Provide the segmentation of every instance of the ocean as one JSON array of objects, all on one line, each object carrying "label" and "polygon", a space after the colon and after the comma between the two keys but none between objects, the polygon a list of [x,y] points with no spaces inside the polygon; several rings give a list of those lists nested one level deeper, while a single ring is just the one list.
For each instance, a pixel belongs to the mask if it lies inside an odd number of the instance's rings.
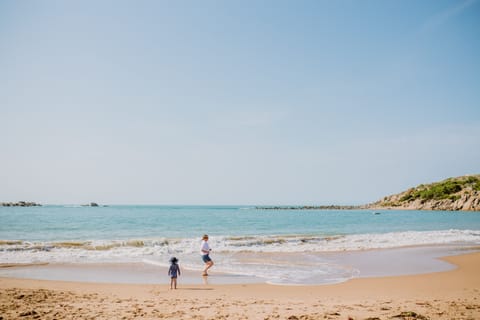
[{"label": "ocean", "polygon": [[[209,234],[215,265],[211,272],[252,277],[274,284],[316,284],[340,282],[354,277],[437,271],[449,268],[437,260],[439,256],[457,253],[469,248],[477,251],[480,243],[480,212],[369,210],[267,210],[246,206],[147,206],[121,205],[94,207],[48,205],[40,207],[0,207],[0,264],[14,264],[18,263],[60,265],[143,264],[153,266],[166,267],[171,256],[179,258],[182,268],[196,272],[202,269],[199,250],[202,234]],[[393,258],[403,261],[392,265]]]}]

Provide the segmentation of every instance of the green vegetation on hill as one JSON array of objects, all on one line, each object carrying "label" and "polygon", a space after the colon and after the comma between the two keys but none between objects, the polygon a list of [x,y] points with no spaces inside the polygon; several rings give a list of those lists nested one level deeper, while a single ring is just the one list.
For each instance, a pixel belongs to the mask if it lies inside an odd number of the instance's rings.
[{"label": "green vegetation on hill", "polygon": [[465,176],[467,177],[450,178],[443,181],[426,185],[420,185],[415,188],[410,189],[407,193],[400,198],[401,202],[407,201],[407,202],[419,199],[422,200],[438,200],[449,199],[455,201],[461,197],[456,194],[468,186],[474,190],[480,190],[480,179],[476,176]]}]

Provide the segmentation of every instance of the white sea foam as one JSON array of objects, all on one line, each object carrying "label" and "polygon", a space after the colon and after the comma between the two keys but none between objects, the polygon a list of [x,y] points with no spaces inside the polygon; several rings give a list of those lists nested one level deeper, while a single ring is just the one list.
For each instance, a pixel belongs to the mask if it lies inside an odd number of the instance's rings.
[{"label": "white sea foam", "polygon": [[[238,237],[220,236],[211,236],[210,244],[216,254],[227,256],[239,253],[298,253],[351,251],[393,248],[409,246],[420,246],[457,244],[476,245],[480,244],[480,230],[443,230],[441,231],[414,231],[389,233],[327,236],[309,235],[253,236]],[[136,262],[153,257],[184,256],[194,255],[198,257],[199,243],[198,238],[169,239],[163,238],[155,239],[105,240],[55,242],[0,241],[0,263],[26,263],[43,262],[58,263],[123,262]]]}]

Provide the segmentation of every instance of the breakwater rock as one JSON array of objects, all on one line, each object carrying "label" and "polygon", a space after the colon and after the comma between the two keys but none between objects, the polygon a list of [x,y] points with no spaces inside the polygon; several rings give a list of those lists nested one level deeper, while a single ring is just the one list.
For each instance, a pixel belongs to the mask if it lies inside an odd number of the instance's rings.
[{"label": "breakwater rock", "polygon": [[342,205],[323,205],[321,206],[257,206],[256,209],[265,210],[351,210],[358,209],[362,208],[360,206]]}]

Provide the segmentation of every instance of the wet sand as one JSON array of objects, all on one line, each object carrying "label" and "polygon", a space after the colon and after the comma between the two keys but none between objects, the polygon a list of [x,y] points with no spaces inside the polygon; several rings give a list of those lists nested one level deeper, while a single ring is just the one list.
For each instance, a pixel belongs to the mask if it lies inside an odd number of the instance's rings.
[{"label": "wet sand", "polygon": [[445,258],[445,260],[457,266],[455,270],[425,274],[390,277],[354,279],[340,284],[315,286],[279,286],[264,284],[210,284],[185,285],[179,277],[179,290],[170,290],[167,284],[153,285],[93,283],[0,278],[0,319],[291,319],[480,319],[480,252]]},{"label": "wet sand", "polygon": [[[479,251],[477,247],[440,246],[430,247],[412,247],[352,252],[312,253],[239,253],[234,257],[230,256],[229,260],[236,259],[236,273],[228,272],[222,272],[231,261],[220,260],[218,253],[215,257],[216,264],[212,271],[213,276],[208,278],[208,284],[245,284],[262,283],[296,285],[319,285],[339,283],[355,278],[408,275],[419,274],[452,270],[455,266],[438,258]],[[53,263],[19,264],[0,264],[0,277],[64,281],[108,283],[155,284],[167,282],[168,266],[155,261],[146,259],[142,262],[130,263]],[[198,276],[201,271],[201,264],[196,265],[197,269],[189,269],[181,262],[182,276],[181,283],[186,284],[204,284],[205,280]],[[252,266],[260,268],[257,272],[252,272]],[[242,266],[247,266],[249,272],[242,271]],[[265,269],[263,263],[274,267]]]}]

